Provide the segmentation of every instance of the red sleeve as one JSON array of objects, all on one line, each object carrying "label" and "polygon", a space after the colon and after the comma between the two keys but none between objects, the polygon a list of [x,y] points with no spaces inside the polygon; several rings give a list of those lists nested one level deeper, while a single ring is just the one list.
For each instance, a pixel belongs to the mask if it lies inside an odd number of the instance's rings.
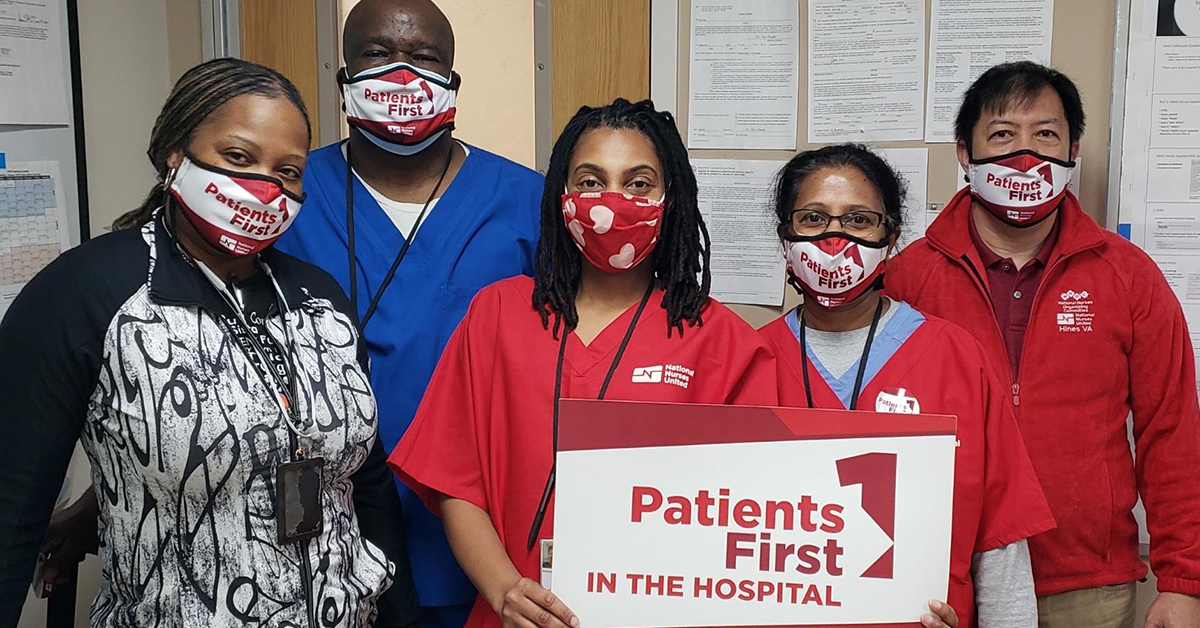
[{"label": "red sleeve", "polygon": [[[1200,481],[1195,473],[1200,457],[1200,411],[1198,405],[1193,351],[1185,318],[1178,300],[1156,266],[1139,275],[1131,290],[1133,337],[1129,358],[1129,370],[1133,375],[1130,392],[1135,438],[1137,484],[1145,507],[1151,540],[1151,567],[1158,579],[1158,590],[1200,596]],[[1147,257],[1146,266],[1154,264]]]},{"label": "red sleeve", "polygon": [[985,384],[984,395],[986,410],[984,432],[984,473],[983,504],[979,531],[976,538],[976,553],[998,548],[1055,528],[1056,524],[1026,450],[1023,439],[1011,408],[1008,392],[987,363],[980,347],[978,359]]},{"label": "red sleeve", "polygon": [[[486,308],[479,302],[488,299],[481,293],[449,340],[411,425],[390,456],[388,463],[397,476],[415,492],[432,512],[440,516],[439,500],[441,495],[465,500],[488,512],[488,507],[484,483],[482,453],[478,437],[480,426],[486,419],[477,400],[489,398],[487,378],[474,377],[474,372],[489,372],[491,359],[490,352],[472,346],[473,327],[496,318],[493,312],[476,312]],[[489,343],[481,343],[485,350]]]},{"label": "red sleeve", "polygon": [[[747,334],[748,338],[746,347],[748,355],[740,372],[731,373],[732,386],[725,402],[730,405],[751,406],[766,406],[773,407],[779,405],[778,375],[774,356],[756,334]],[[751,340],[754,344],[750,345]]]}]

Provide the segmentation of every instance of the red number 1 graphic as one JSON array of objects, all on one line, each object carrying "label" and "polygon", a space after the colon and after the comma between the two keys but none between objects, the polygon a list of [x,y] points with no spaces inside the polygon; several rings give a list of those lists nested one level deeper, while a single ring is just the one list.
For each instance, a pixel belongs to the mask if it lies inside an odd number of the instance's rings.
[{"label": "red number 1 graphic", "polygon": [[861,504],[863,509],[894,543],[861,576],[865,578],[892,579],[894,567],[895,515],[897,468],[897,455],[886,453],[870,453],[836,461],[840,483],[842,487],[861,485]]},{"label": "red number 1 graphic", "polygon": [[1049,185],[1053,185],[1053,170],[1050,164],[1045,164],[1037,171]]}]

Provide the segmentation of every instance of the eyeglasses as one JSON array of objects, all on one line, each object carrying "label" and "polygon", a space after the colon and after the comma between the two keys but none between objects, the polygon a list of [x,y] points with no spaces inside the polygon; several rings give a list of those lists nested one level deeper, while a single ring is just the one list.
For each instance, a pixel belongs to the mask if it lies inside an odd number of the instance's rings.
[{"label": "eyeglasses", "polygon": [[865,235],[871,235],[884,223],[885,215],[876,211],[862,210],[853,211],[837,216],[833,216],[820,210],[804,209],[791,210],[788,224],[791,232],[795,235],[804,236],[813,236],[823,234],[827,232],[832,222],[836,220],[845,233],[858,236]]}]

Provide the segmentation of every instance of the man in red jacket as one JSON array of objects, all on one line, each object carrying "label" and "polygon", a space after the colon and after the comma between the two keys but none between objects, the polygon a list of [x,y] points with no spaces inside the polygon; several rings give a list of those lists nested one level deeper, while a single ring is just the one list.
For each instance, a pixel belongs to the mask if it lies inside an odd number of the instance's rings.
[{"label": "man in red jacket", "polygon": [[[1010,378],[1013,409],[1059,528],[1029,540],[1042,627],[1133,627],[1136,581],[1148,573],[1139,555],[1137,526],[1131,511],[1141,493],[1151,537],[1151,562],[1160,592],[1147,613],[1146,627],[1193,628],[1200,626],[1200,427],[1193,351],[1181,306],[1160,270],[1145,253],[1120,237],[1097,226],[1067,189],[1085,121],[1078,89],[1064,74],[1037,64],[1025,62],[999,65],[984,73],[967,91],[956,122],[957,152],[971,184],[953,198],[922,240],[910,245],[887,269],[888,294],[966,328],[983,344],[997,373]],[[1125,425],[1131,411],[1137,459],[1131,456]]]}]

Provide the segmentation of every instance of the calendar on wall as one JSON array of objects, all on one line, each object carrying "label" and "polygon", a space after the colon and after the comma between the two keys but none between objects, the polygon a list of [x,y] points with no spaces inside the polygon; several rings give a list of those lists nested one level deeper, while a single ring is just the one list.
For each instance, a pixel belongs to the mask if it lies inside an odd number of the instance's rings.
[{"label": "calendar on wall", "polygon": [[4,315],[9,305],[26,283],[71,245],[67,221],[62,202],[63,196],[58,165],[54,162],[10,163],[8,168],[0,169],[0,319]]}]

